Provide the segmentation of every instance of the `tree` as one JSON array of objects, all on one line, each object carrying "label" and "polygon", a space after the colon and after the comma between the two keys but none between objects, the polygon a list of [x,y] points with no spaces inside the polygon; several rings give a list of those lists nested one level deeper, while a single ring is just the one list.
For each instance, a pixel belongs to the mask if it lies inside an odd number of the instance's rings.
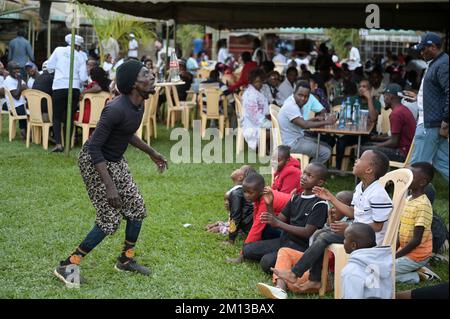
[{"label": "tree", "polygon": [[345,42],[351,41],[354,46],[358,46],[360,42],[359,35],[359,31],[356,29],[342,29],[330,28],[326,30],[326,35],[329,37],[337,55],[338,55],[340,59],[347,57],[348,53],[347,49],[344,46]]},{"label": "tree", "polygon": [[188,57],[193,47],[193,39],[198,38],[204,38],[204,27],[199,25],[178,25],[177,28],[177,35],[176,33],[177,42],[181,44],[181,48],[183,53],[183,56]]},{"label": "tree", "polygon": [[[137,19],[124,14],[107,11],[102,10],[100,15],[97,8],[91,6],[80,4],[80,8],[87,18],[92,24],[98,38],[100,44],[107,40],[110,35],[118,41],[121,51],[126,51],[128,47],[128,35],[133,32],[138,40],[139,39],[145,47],[151,40],[156,38],[153,25],[142,20],[137,20]],[[103,63],[104,57],[102,45],[99,45],[101,63]]]}]

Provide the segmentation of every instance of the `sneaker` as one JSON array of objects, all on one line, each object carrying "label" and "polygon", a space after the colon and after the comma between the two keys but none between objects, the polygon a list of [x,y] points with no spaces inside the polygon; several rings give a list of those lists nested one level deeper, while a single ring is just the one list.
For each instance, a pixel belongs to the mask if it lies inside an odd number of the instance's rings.
[{"label": "sneaker", "polygon": [[129,261],[124,263],[123,263],[118,260],[114,268],[119,271],[125,271],[136,272],[146,276],[150,276],[150,271],[147,267],[140,265],[136,262],[137,261],[133,259]]},{"label": "sneaker", "polygon": [[53,148],[51,152],[54,153],[59,153],[64,151],[64,147],[59,147],[57,146]]},{"label": "sneaker", "polygon": [[270,299],[287,299],[287,294],[283,289],[265,284],[263,283],[259,283],[258,282],[257,287],[261,293],[265,296]]},{"label": "sneaker", "polygon": [[63,282],[64,282],[67,288],[80,288],[80,284],[85,283],[85,281],[80,274],[80,268],[79,266],[74,264],[69,264],[71,265],[63,266],[59,266],[55,268],[54,272],[53,272],[55,276]]},{"label": "sneaker", "polygon": [[428,268],[426,267],[421,267],[417,272],[419,276],[422,281],[428,281],[437,280],[441,281],[441,279],[438,275]]}]

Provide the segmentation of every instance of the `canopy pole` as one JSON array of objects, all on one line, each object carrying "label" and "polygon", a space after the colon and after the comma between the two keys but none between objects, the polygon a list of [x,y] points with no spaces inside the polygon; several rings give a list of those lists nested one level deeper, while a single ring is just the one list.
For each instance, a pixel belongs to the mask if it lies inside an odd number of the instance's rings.
[{"label": "canopy pole", "polygon": [[47,60],[50,57],[51,53],[51,20],[49,16],[47,23]]},{"label": "canopy pole", "polygon": [[[76,0],[71,0],[73,6],[72,9],[73,18],[71,28],[71,43],[69,73],[69,83],[68,94],[67,111],[66,126],[65,124],[66,129],[65,144],[65,156],[69,156],[70,149],[71,145],[71,135],[72,111],[73,82],[74,68],[74,61],[75,39],[75,26],[77,17],[75,16]],[[57,132],[54,134],[58,134]]]},{"label": "canopy pole", "polygon": [[[165,61],[164,68],[163,68],[166,73],[167,69],[167,65],[169,57],[168,58],[169,44],[169,34],[170,28],[169,21],[166,21],[166,40]],[[165,77],[165,74],[164,75]]]}]

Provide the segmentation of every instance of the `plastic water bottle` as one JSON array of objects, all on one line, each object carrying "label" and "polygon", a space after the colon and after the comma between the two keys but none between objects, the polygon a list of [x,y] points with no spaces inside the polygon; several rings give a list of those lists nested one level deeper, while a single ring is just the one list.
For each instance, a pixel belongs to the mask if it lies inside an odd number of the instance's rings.
[{"label": "plastic water bottle", "polygon": [[178,59],[175,52],[173,51],[171,55],[170,62],[170,78],[171,82],[178,82],[180,81],[179,70],[179,66]]},{"label": "plastic water bottle", "polygon": [[351,104],[350,97],[347,97],[347,99],[345,103],[345,115],[346,121],[351,121],[352,119],[352,106]]},{"label": "plastic water bottle", "polygon": [[339,121],[338,128],[340,129],[344,129],[345,127],[345,121],[346,123],[345,116],[345,103],[343,103],[341,109],[339,113]]},{"label": "plastic water bottle", "polygon": [[359,126],[360,120],[360,105],[358,99],[356,99],[354,104],[353,107],[354,108],[352,120],[355,125],[358,126]]}]

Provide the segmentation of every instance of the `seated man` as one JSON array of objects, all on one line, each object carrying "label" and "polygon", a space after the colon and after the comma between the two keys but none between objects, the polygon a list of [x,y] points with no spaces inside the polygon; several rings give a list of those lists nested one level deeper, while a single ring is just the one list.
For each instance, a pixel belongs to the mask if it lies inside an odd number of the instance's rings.
[{"label": "seated man", "polygon": [[[15,108],[18,115],[26,115],[25,100],[23,96],[22,97],[22,92],[27,89],[26,83],[22,79],[20,66],[14,61],[10,61],[8,64],[8,68],[9,74],[4,81],[3,86],[4,88],[9,90],[12,96],[12,101],[7,100],[8,108],[10,109]],[[19,120],[19,125],[22,139],[25,139],[26,137],[27,120]],[[10,104],[13,103],[13,105]]]},{"label": "seated man", "polygon": [[373,143],[368,143],[362,146],[362,151],[375,148],[386,154],[391,161],[395,161],[404,162],[408,153],[414,137],[416,126],[416,122],[410,110],[401,104],[401,97],[397,94],[403,91],[402,90],[401,86],[395,83],[391,83],[387,87],[384,93],[385,106],[387,109],[391,108],[392,112],[389,117],[391,128],[391,136],[386,137],[376,136],[372,136],[370,140]]},{"label": "seated man", "polygon": [[331,150],[328,144],[320,142],[319,157],[316,159],[317,140],[313,138],[305,136],[304,131],[307,129],[321,127],[333,124],[337,121],[334,116],[330,116],[327,120],[322,120],[321,117],[308,119],[310,112],[318,113],[323,111],[324,109],[320,103],[314,96],[310,94],[310,86],[308,81],[302,80],[298,82],[293,94],[285,101],[279,113],[278,118],[281,133],[282,143],[291,147],[291,151],[295,153],[299,153],[307,155],[317,162],[324,163],[331,157]]}]

